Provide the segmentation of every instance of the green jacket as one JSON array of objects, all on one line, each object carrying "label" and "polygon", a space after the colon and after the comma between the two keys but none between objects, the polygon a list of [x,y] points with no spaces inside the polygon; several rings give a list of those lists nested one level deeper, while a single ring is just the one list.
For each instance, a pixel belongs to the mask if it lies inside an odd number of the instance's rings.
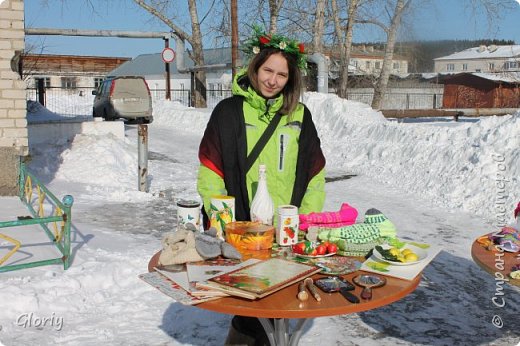
[{"label": "green jacket", "polygon": [[[198,174],[198,191],[204,201],[205,212],[209,214],[210,197],[214,195],[233,195],[229,190],[237,191],[233,186],[245,177],[243,204],[247,204],[242,212],[236,207],[241,201],[235,201],[236,214],[237,220],[249,220],[249,206],[254,196],[258,179],[258,164],[266,164],[268,189],[275,206],[275,215],[279,205],[294,204],[298,206],[300,213],[305,213],[321,211],[324,203],[325,195],[324,189],[325,177],[324,167],[325,163],[315,128],[308,110],[303,104],[299,104],[295,111],[288,116],[284,115],[271,137],[249,171],[230,180],[229,175],[237,175],[245,155],[249,154],[271,120],[283,104],[283,94],[268,102],[250,87],[246,77],[242,73],[233,80],[233,94],[243,98],[243,121],[233,125],[236,117],[240,117],[239,113],[230,111],[229,101],[223,100],[213,111],[199,149],[199,158],[201,163]],[[240,155],[240,147],[242,132],[245,133],[245,152]],[[300,154],[300,143],[310,143],[306,149],[307,155]],[[297,197],[298,189],[302,189],[301,196]],[[236,126],[236,130],[228,130],[231,126]],[[305,127],[305,139],[301,136]],[[230,140],[235,135],[238,140]],[[231,141],[230,145],[222,142]],[[226,171],[226,161],[229,166]]]}]

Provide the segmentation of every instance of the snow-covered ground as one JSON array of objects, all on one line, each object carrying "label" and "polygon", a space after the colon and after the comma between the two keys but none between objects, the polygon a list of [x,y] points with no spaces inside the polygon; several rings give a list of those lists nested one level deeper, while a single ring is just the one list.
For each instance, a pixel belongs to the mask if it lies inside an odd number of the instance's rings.
[{"label": "snow-covered ground", "polygon": [[[320,135],[327,160],[328,183],[325,210],[337,210],[344,201],[357,208],[361,217],[369,207],[379,208],[397,225],[398,236],[441,245],[443,250],[425,270],[421,284],[415,292],[394,304],[364,313],[314,319],[303,335],[300,345],[488,345],[516,345],[520,340],[520,291],[496,280],[473,263],[469,246],[477,236],[496,229],[501,222],[511,223],[514,206],[520,199],[520,113],[501,117],[409,123],[389,121],[366,105],[316,93],[307,93],[304,100],[311,110]],[[29,170],[37,175],[56,196],[73,195],[73,260],[71,268],[65,271],[61,266],[48,266],[0,274],[0,344],[11,345],[223,345],[231,316],[180,305],[138,279],[137,275],[146,272],[148,260],[160,247],[161,234],[176,227],[176,199],[199,199],[196,190],[197,154],[198,144],[211,110],[190,109],[176,103],[164,101],[154,104],[154,123],[149,126],[149,193],[137,192],[137,142],[135,126],[127,126],[125,140],[109,135],[78,135],[70,142],[57,140],[32,148]],[[29,121],[59,117],[34,106]],[[9,209],[12,199],[0,198],[1,215],[18,212]],[[498,295],[504,298],[505,307],[495,306],[492,298]],[[45,326],[37,324],[44,318],[50,319]]]}]

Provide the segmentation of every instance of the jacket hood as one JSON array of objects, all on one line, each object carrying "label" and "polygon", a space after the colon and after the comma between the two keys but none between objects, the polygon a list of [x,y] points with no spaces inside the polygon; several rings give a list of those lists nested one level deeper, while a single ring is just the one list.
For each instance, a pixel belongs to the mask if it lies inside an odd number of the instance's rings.
[{"label": "jacket hood", "polygon": [[[249,79],[247,75],[247,70],[244,69],[235,75],[233,82],[232,89],[232,94],[244,97],[245,101],[255,108],[264,112],[267,110],[267,99],[257,93],[253,88],[250,83]],[[269,108],[269,113],[276,113],[283,105],[283,94],[281,94],[273,99]]]}]

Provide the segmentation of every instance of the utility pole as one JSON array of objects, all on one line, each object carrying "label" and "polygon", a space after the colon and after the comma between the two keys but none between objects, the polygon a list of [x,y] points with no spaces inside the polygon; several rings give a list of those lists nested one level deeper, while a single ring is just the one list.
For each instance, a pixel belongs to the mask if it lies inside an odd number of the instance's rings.
[{"label": "utility pole", "polygon": [[231,30],[232,46],[232,73],[233,79],[237,71],[238,49],[238,31],[237,8],[237,0],[231,0],[231,26],[232,32]]}]

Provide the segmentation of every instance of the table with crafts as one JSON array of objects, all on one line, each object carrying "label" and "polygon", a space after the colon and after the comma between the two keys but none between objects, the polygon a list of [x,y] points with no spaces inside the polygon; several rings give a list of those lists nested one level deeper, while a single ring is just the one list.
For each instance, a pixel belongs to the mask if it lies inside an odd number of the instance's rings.
[{"label": "table with crafts", "polygon": [[[293,284],[263,298],[255,300],[251,300],[230,296],[194,305],[194,307],[225,314],[258,317],[267,334],[272,345],[297,345],[300,338],[306,326],[315,317],[333,316],[361,312],[374,309],[397,301],[405,297],[416,289],[421,279],[421,273],[411,280],[404,280],[386,276],[386,285],[373,289],[372,300],[361,300],[359,304],[350,303],[339,293],[329,293],[319,292],[321,300],[317,301],[311,294],[307,300],[303,301],[297,299],[298,283]],[[160,251],[149,260],[148,269],[151,273],[157,265]],[[364,273],[362,270],[341,276],[352,282],[353,277]],[[297,319],[295,327],[290,330],[289,319]],[[353,292],[356,296],[360,296],[362,288],[357,286]],[[315,280],[325,275],[316,274],[311,277]]]},{"label": "table with crafts", "polygon": [[515,266],[520,266],[520,253],[516,253],[501,251],[498,247],[493,245],[489,246],[483,244],[478,240],[489,235],[487,234],[474,240],[471,249],[471,254],[473,259],[476,264],[490,274],[494,276],[495,280],[503,280],[515,286],[520,286],[520,279],[515,279],[510,277],[511,269]]}]

